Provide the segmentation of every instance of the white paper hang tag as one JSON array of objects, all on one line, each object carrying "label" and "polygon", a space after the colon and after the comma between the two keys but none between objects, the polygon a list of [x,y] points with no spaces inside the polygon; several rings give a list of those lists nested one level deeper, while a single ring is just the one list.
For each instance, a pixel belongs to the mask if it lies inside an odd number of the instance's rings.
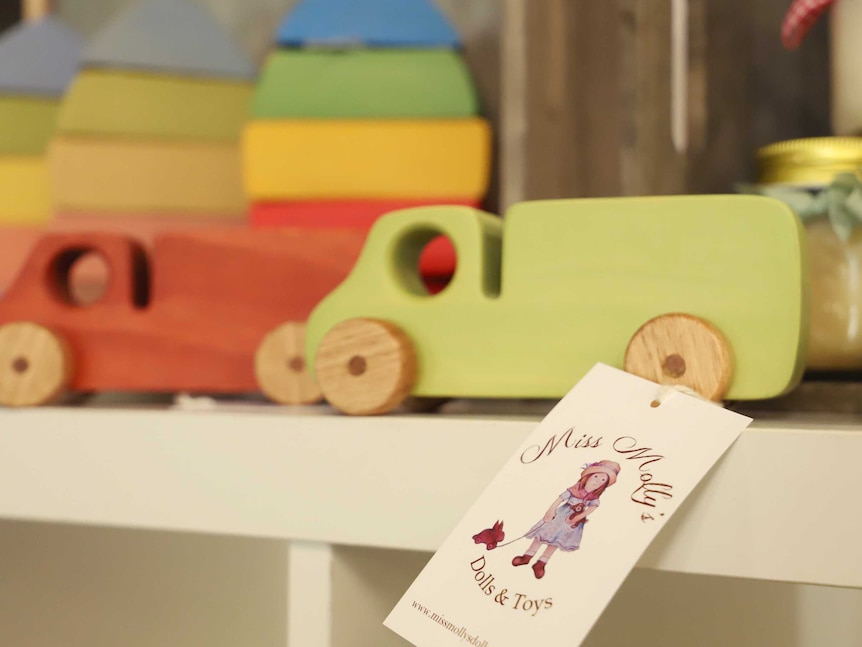
[{"label": "white paper hang tag", "polygon": [[668,394],[657,407],[651,405],[659,391],[656,384],[599,363],[556,406],[510,458],[390,613],[384,624],[418,647],[474,646],[479,647],[521,647],[532,644],[580,645],[653,538],[752,419],[681,393]]}]

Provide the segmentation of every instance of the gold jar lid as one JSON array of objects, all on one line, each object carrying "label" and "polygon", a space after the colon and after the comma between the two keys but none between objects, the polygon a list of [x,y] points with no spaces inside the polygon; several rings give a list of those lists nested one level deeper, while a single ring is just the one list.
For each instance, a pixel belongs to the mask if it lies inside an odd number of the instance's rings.
[{"label": "gold jar lid", "polygon": [[859,175],[862,164],[862,137],[824,137],[792,140],[775,143],[761,148],[757,152],[759,184],[788,184],[810,186],[822,186],[828,184],[838,175],[844,173],[854,173]]}]

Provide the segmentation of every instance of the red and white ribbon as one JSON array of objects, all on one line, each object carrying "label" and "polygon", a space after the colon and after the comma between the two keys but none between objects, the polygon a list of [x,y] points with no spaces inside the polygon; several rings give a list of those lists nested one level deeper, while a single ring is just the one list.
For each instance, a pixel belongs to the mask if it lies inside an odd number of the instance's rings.
[{"label": "red and white ribbon", "polygon": [[810,29],[823,13],[833,4],[836,0],[794,0],[787,12],[782,23],[782,42],[787,49],[794,49],[798,47]]}]

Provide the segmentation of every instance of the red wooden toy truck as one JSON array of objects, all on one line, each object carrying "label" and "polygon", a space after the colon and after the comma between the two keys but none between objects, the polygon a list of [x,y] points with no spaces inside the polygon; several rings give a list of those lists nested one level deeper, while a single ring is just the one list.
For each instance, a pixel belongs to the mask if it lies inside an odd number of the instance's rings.
[{"label": "red wooden toy truck", "polygon": [[[367,232],[361,230],[229,229],[170,233],[157,238],[151,255],[129,237],[107,234],[50,234],[41,239],[0,304],[0,405],[23,406],[45,404],[68,390],[79,392],[112,391],[234,393],[262,391],[274,400],[291,403],[320,400],[320,392],[306,371],[303,352],[304,322],[316,303],[344,279],[358,255]],[[72,292],[72,268],[79,258],[93,252],[101,256],[110,270],[104,295],[90,305],[79,305]]]}]

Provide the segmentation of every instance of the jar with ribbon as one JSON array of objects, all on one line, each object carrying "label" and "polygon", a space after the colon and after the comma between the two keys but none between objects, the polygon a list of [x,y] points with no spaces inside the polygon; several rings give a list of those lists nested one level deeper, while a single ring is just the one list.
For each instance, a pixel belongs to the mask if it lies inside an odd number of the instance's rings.
[{"label": "jar with ribbon", "polygon": [[802,219],[807,233],[811,292],[811,312],[807,364],[809,370],[833,370],[862,369],[862,173],[862,138],[824,137],[781,142],[759,149],[757,157],[759,171],[758,184],[740,187],[741,191],[774,197],[787,203]]}]

